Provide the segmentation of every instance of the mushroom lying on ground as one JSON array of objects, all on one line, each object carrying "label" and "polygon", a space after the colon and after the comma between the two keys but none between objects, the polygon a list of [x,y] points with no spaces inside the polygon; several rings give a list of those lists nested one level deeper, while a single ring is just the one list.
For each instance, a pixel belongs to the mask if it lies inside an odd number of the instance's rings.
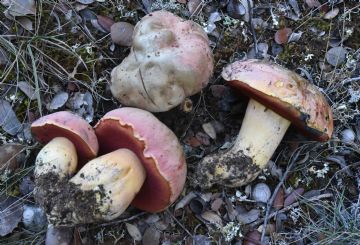
[{"label": "mushroom lying on ground", "polygon": [[[41,150],[36,159],[35,169],[36,185],[35,198],[45,209],[50,223],[57,225],[72,225],[110,220],[119,216],[132,202],[134,206],[146,211],[153,212],[162,211],[172,204],[180,194],[184,185],[186,176],[186,164],[182,149],[174,133],[149,112],[134,108],[122,108],[107,113],[96,126],[96,134],[98,138],[102,156],[94,159],[84,165],[76,175],[72,177],[75,172],[77,164],[76,144],[71,143],[73,138],[59,137],[52,138],[50,142]],[[64,129],[63,121],[53,130],[52,135],[57,135],[56,129]],[[42,136],[40,132],[45,133],[46,131],[40,129],[36,121],[37,138]],[[45,117],[51,122],[55,121],[54,113]],[[50,123],[42,118],[44,127]]]},{"label": "mushroom lying on ground", "polygon": [[132,49],[129,55],[123,60],[121,64],[113,69],[111,76],[111,92],[115,98],[125,105],[141,108],[149,111],[156,112],[166,111],[180,104],[187,97],[197,93],[206,86],[213,70],[213,63],[212,52],[208,44],[208,38],[201,26],[194,22],[189,20],[184,20],[167,11],[158,11],[149,14],[142,18],[137,24],[134,29]]},{"label": "mushroom lying on ground", "polygon": [[333,131],[333,121],[331,108],[324,97],[316,87],[295,73],[290,71],[275,64],[256,60],[247,60],[233,63],[227,66],[222,72],[222,76],[230,86],[250,97],[245,116],[240,131],[232,148],[223,153],[217,153],[206,157],[198,164],[195,175],[195,183],[206,189],[214,184],[236,187],[244,185],[255,179],[270,159],[291,123],[306,135],[315,140],[324,141],[330,139]]}]

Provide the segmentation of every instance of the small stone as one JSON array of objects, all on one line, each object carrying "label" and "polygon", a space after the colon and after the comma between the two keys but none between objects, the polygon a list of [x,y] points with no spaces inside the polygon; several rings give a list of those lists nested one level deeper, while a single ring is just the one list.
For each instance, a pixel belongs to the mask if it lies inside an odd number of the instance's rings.
[{"label": "small stone", "polygon": [[111,37],[113,42],[118,45],[123,46],[131,46],[132,44],[132,39],[134,28],[135,27],[131,24],[126,22],[118,22],[112,25],[111,26]]},{"label": "small stone", "polygon": [[263,183],[257,183],[253,188],[252,193],[252,197],[255,201],[265,203],[267,203],[271,196],[271,191],[267,184]]}]

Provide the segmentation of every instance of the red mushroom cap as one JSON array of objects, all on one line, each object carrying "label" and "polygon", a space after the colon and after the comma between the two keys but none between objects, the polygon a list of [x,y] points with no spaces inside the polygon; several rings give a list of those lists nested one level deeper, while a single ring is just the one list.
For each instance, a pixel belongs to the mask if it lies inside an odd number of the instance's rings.
[{"label": "red mushroom cap", "polygon": [[95,133],[93,129],[84,119],[77,115],[67,111],[60,111],[42,117],[32,123],[31,128],[32,133],[37,140],[43,143],[46,143],[56,137],[64,137],[68,139],[75,145],[80,162],[81,163],[85,163],[90,160],[97,156],[98,150],[99,148],[97,139]]},{"label": "red mushroom cap", "polygon": [[276,64],[257,60],[252,59],[248,60],[235,62],[225,67],[222,73],[222,77],[226,80],[228,84],[248,96],[254,99],[290,121],[301,131],[308,136],[319,141],[326,141],[331,138],[333,130],[333,117],[331,108],[325,98],[317,88],[299,75]]},{"label": "red mushroom cap", "polygon": [[164,210],[175,201],[182,191],[185,181],[187,168],[182,148],[176,136],[168,127],[158,120],[155,116],[148,112],[140,109],[125,107],[108,112],[98,123],[95,127],[95,132],[98,138],[100,147],[100,152],[103,154],[111,152],[120,148],[127,148],[134,152],[138,157],[142,163],[146,171],[146,179],[140,191],[132,203],[137,208],[150,212],[156,212]]}]

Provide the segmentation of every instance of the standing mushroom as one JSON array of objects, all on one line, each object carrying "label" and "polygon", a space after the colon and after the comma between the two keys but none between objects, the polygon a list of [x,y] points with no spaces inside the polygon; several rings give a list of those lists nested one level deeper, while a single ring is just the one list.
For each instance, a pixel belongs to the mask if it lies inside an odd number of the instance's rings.
[{"label": "standing mushroom", "polygon": [[202,88],[206,86],[213,70],[213,63],[212,52],[208,44],[209,41],[207,35],[201,26],[190,20],[185,20],[167,11],[156,11],[145,16],[136,25],[134,30],[132,48],[130,54],[123,60],[121,64],[114,68],[111,74],[111,84],[110,88],[114,97],[124,105],[136,107],[155,112],[167,111],[183,102],[185,98],[199,92]]},{"label": "standing mushroom", "polygon": [[[96,126],[96,135],[99,141],[101,156],[92,160],[84,165],[76,175],[72,177],[77,165],[76,143],[79,144],[79,140],[72,143],[73,138],[55,137],[41,150],[37,157],[35,167],[36,186],[35,198],[45,208],[49,221],[55,225],[72,225],[110,220],[116,218],[127,208],[130,203],[143,210],[151,212],[162,211],[172,204],[180,194],[184,185],[186,176],[186,163],[182,149],[174,133],[149,112],[134,108],[121,108],[107,113]],[[44,126],[49,124],[48,120],[60,122],[55,116],[60,114],[46,115],[47,121],[42,119]],[[41,133],[47,133],[43,130],[37,130],[37,137],[42,137]],[[53,136],[58,134],[52,131]],[[62,130],[64,125],[60,124]]]},{"label": "standing mushroom", "polygon": [[197,166],[195,182],[205,188],[218,184],[235,187],[244,185],[255,179],[270,159],[291,123],[307,136],[319,141],[325,141],[331,138],[333,130],[333,124],[332,111],[326,100],[316,87],[295,73],[290,71],[275,64],[256,60],[247,60],[233,63],[227,66],[222,73],[222,77],[235,89],[250,97],[243,123],[234,145],[224,153],[213,154],[204,158]]}]

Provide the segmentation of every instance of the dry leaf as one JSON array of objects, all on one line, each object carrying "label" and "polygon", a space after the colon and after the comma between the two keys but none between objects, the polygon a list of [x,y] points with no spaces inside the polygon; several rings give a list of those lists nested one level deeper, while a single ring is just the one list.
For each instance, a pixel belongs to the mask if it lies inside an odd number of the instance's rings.
[{"label": "dry leaf", "polygon": [[4,236],[12,232],[14,228],[16,228],[18,224],[21,220],[23,212],[23,207],[22,203],[20,203],[18,199],[12,197],[0,196],[0,236]]},{"label": "dry leaf", "polygon": [[100,15],[97,15],[98,24],[104,29],[108,32],[112,31],[111,30],[111,26],[116,22],[114,20],[109,17]]},{"label": "dry leaf", "polygon": [[304,192],[304,188],[298,188],[293,191],[293,192],[288,195],[284,201],[284,207],[286,207],[294,203]]},{"label": "dry leaf", "polygon": [[30,100],[34,100],[36,99],[35,94],[35,90],[28,82],[24,81],[19,81],[21,82],[17,82],[19,83],[17,84],[20,89]]},{"label": "dry leaf", "polygon": [[274,38],[276,43],[279,44],[283,44],[287,43],[290,36],[292,32],[292,29],[288,28],[284,28],[279,30],[275,33],[275,37]]},{"label": "dry leaf", "polygon": [[137,226],[133,225],[129,223],[125,223],[127,230],[130,235],[133,239],[135,241],[140,241],[142,240],[142,236]]},{"label": "dry leaf", "polygon": [[156,229],[152,227],[150,227],[145,230],[145,231],[142,242],[143,245],[158,245],[160,242],[160,236],[161,236],[160,232]]},{"label": "dry leaf", "polygon": [[64,91],[57,93],[54,97],[50,103],[48,107],[49,110],[55,110],[60,108],[65,105],[66,102],[68,101],[69,95],[67,92],[62,92]]},{"label": "dry leaf", "polygon": [[239,223],[244,224],[244,225],[249,224],[255,221],[259,218],[260,214],[260,210],[256,209],[251,209],[249,212],[241,213],[236,217]]},{"label": "dry leaf", "polygon": [[212,224],[222,227],[222,220],[220,216],[215,213],[211,211],[205,211],[205,212],[201,214],[201,217],[205,220],[209,222],[211,224]]},{"label": "dry leaf", "polygon": [[33,23],[29,18],[25,17],[19,17],[17,20],[22,27],[26,30],[28,31],[32,31],[34,30]]},{"label": "dry leaf", "polygon": [[208,134],[212,139],[216,139],[216,131],[212,124],[213,123],[206,123],[202,124],[202,127],[206,134]]},{"label": "dry leaf", "polygon": [[18,119],[17,119],[16,115],[11,106],[10,103],[4,100],[0,100],[0,125],[3,129],[4,131],[13,136],[15,135],[22,130],[22,126]]},{"label": "dry leaf", "polygon": [[332,66],[336,66],[341,64],[344,63],[346,56],[347,52],[344,47],[339,46],[341,47],[335,47],[328,50],[325,56],[326,59],[328,63],[332,65]]},{"label": "dry leaf", "polygon": [[0,172],[6,169],[13,170],[17,169],[19,166],[19,158],[21,158],[19,154],[24,148],[24,146],[19,144],[6,144],[1,146],[0,147]]},{"label": "dry leaf", "polygon": [[15,17],[20,16],[24,16],[29,14],[34,15],[36,12],[35,0],[8,0],[7,3],[8,8],[4,13],[5,15],[5,12],[11,16]]},{"label": "dry leaf", "polygon": [[326,19],[332,19],[337,16],[339,12],[339,8],[335,8],[331,10],[325,14],[323,18]]}]

